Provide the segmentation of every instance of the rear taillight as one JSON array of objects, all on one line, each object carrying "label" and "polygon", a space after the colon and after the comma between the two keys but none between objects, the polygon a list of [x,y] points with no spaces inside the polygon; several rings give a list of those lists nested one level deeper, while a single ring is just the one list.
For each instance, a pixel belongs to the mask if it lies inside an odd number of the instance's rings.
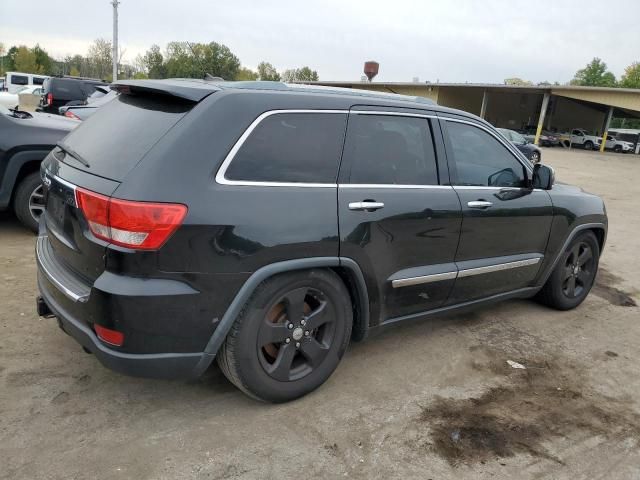
[{"label": "rear taillight", "polygon": [[52,93],[48,93],[47,96],[47,105],[50,106],[53,104],[53,95]]},{"label": "rear taillight", "polygon": [[68,110],[64,113],[64,115],[65,117],[70,118],[76,120],[82,120],[77,115]]},{"label": "rear taillight", "polygon": [[187,206],[180,204],[141,202],[111,198],[86,190],[78,188],[76,192],[77,203],[86,218],[92,233],[97,237],[116,245],[139,250],[156,250],[162,246],[182,223],[187,212]]},{"label": "rear taillight", "polygon": [[122,346],[124,339],[124,334],[121,332],[103,327],[97,324],[94,324],[94,328],[97,335],[100,339],[106,343],[116,346]]}]

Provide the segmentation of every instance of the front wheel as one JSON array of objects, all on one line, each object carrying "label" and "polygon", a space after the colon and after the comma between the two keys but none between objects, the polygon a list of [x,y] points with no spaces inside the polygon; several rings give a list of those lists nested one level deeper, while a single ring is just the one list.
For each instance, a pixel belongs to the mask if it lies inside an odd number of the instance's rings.
[{"label": "front wheel", "polygon": [[588,141],[584,143],[584,148],[587,150],[593,150],[594,145],[593,142],[589,141]]},{"label": "front wheel", "polygon": [[537,299],[542,303],[558,310],[567,310],[575,308],[582,303],[593,286],[598,268],[600,251],[598,242],[593,232],[588,231],[581,234],[576,237],[562,255],[551,275],[542,289],[537,295]]},{"label": "front wheel", "polygon": [[257,399],[272,402],[284,402],[300,397],[314,390],[325,382],[336,368],[346,350],[350,338],[353,318],[350,296],[341,279],[331,271],[318,269],[301,271],[278,275],[267,280],[258,287],[234,323],[217,357],[219,366],[227,378],[242,391]]},{"label": "front wheel", "polygon": [[619,153],[623,152],[622,151],[622,147],[619,145],[618,145],[614,147],[614,152]]}]

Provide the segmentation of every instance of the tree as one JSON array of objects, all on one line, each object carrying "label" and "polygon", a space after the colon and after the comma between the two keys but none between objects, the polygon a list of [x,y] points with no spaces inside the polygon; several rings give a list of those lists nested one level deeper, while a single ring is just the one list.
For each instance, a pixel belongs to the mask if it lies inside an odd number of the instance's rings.
[{"label": "tree", "polygon": [[640,89],[640,62],[634,62],[625,69],[625,72],[622,76],[620,82],[621,87],[629,88],[633,88]]},{"label": "tree", "polygon": [[280,81],[281,77],[279,73],[276,70],[274,66],[269,63],[264,61],[259,64],[257,68],[258,74],[259,79],[263,81]]},{"label": "tree", "polygon": [[111,42],[105,39],[99,38],[94,41],[90,46],[88,52],[87,59],[89,75],[96,78],[111,80],[112,74],[112,46]]},{"label": "tree", "polygon": [[52,59],[46,51],[39,46],[37,43],[32,49],[32,51],[35,56],[35,62],[38,68],[39,73],[43,73],[49,75],[54,73],[52,70],[53,65],[51,64],[53,63]]},{"label": "tree", "polygon": [[163,56],[158,45],[153,44],[143,57],[143,62],[145,66],[148,76],[153,79],[166,78],[166,69]]},{"label": "tree", "polygon": [[36,55],[29,49],[25,46],[21,46],[17,48],[17,51],[14,57],[14,61],[15,69],[20,72],[29,73],[42,73],[39,69],[36,60]]},{"label": "tree", "polygon": [[296,69],[290,69],[283,72],[282,77],[283,82],[293,82],[300,81],[298,82],[318,81],[319,79],[317,71],[313,70],[306,66]]},{"label": "tree", "polygon": [[242,81],[254,81],[258,79],[258,73],[248,68],[242,67],[241,67],[238,72],[236,76],[235,80]]},{"label": "tree", "polygon": [[504,84],[506,85],[515,86],[531,86],[534,84],[530,81],[524,80],[518,77],[514,77],[512,78],[508,78],[504,80]]},{"label": "tree", "polygon": [[616,86],[616,79],[613,73],[607,70],[607,64],[597,57],[587,64],[585,68],[577,71],[573,79],[570,83],[573,85],[588,86],[601,86],[612,87]]},{"label": "tree", "polygon": [[240,67],[240,60],[224,45],[213,42],[207,44],[183,42],[170,42],[167,46],[166,74],[170,77],[203,78],[207,74],[228,79],[235,79]]}]

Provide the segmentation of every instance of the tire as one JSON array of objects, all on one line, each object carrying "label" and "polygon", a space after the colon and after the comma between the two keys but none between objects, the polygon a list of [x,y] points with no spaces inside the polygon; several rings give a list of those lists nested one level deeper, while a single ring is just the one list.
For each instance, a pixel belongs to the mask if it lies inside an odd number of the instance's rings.
[{"label": "tire", "polygon": [[593,232],[587,231],[577,236],[563,253],[556,266],[541,291],[537,294],[536,299],[547,306],[560,310],[567,310],[575,308],[583,302],[594,284],[598,268],[600,251],[598,242]]},{"label": "tire", "polygon": [[255,291],[235,321],[217,356],[218,363],[225,376],[242,391],[256,399],[269,402],[286,402],[300,397],[316,389],[326,381],[336,368],[345,352],[350,339],[353,320],[352,307],[349,294],[342,280],[332,270],[312,269],[277,275],[263,282]]},{"label": "tire", "polygon": [[532,151],[529,158],[532,164],[536,164],[540,162],[541,160],[541,153],[537,151]]},{"label": "tire", "polygon": [[14,212],[21,223],[35,233],[38,231],[38,226],[39,216],[44,210],[42,191],[42,185],[39,172],[33,172],[22,179],[16,189],[13,201]]},{"label": "tire", "polygon": [[589,141],[588,141],[584,143],[584,149],[587,150],[593,150],[594,145],[593,142]]},{"label": "tire", "polygon": [[618,145],[614,147],[614,152],[617,153],[621,153],[622,151],[622,147]]}]

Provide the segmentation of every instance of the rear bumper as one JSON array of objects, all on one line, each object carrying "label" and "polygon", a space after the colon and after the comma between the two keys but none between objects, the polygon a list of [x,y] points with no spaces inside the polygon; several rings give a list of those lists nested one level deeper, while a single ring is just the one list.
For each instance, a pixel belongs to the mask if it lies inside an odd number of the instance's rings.
[{"label": "rear bumper", "polygon": [[174,379],[175,378],[193,378],[202,374],[214,359],[214,355],[203,353],[131,354],[112,350],[101,342],[91,328],[78,319],[74,317],[55,301],[49,290],[52,286],[39,271],[38,276],[38,284],[42,299],[53,315],[57,318],[60,328],[72,337],[82,346],[94,354],[99,361],[106,367],[120,373],[128,375],[141,377]]},{"label": "rear bumper", "polygon": [[[85,284],[62,266],[49,251],[47,238],[45,234],[38,239],[36,251],[38,287],[42,298],[38,300],[38,314],[45,316],[51,314],[57,317],[60,327],[86,349],[94,354],[103,365],[113,370],[127,375],[156,378],[193,378],[203,373],[214,359],[214,354],[204,352],[180,351],[169,353],[123,351],[111,347],[99,339],[93,329],[93,323],[104,324],[112,317],[137,319],[143,324],[119,323],[117,329],[126,331],[127,338],[133,338],[138,348],[152,345],[157,337],[144,328],[151,322],[155,325],[161,324],[163,320],[158,312],[166,308],[166,302],[178,302],[182,305],[187,301],[193,301],[193,295],[179,291],[187,287],[176,282],[146,280],[144,284],[152,289],[142,291],[135,279],[111,274],[107,271],[92,285]],[[140,307],[127,316],[132,305]],[[160,338],[168,337],[164,331]],[[176,330],[181,327],[179,321]]]}]

